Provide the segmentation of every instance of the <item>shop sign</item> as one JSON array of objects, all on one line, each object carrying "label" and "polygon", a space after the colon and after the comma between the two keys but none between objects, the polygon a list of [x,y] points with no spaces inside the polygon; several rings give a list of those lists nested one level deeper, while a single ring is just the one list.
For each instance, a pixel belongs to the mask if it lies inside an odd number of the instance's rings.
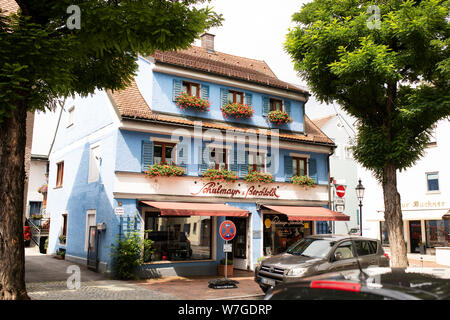
[{"label": "shop sign", "polygon": [[446,206],[446,202],[442,201],[422,201],[424,202],[416,201],[411,201],[413,202],[402,203],[401,205],[403,209],[410,208],[445,208]]},{"label": "shop sign", "polygon": [[277,187],[262,187],[250,186],[242,189],[230,187],[226,187],[219,183],[215,182],[210,182],[203,184],[199,191],[190,193],[193,195],[205,195],[226,196],[244,198],[250,198],[254,197],[263,198],[277,198],[281,197],[277,193]]}]

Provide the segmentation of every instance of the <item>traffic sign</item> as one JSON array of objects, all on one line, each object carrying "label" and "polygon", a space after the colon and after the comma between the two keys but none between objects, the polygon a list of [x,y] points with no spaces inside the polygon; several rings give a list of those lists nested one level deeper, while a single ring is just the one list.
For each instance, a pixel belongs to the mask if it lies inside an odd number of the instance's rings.
[{"label": "traffic sign", "polygon": [[232,252],[232,245],[231,243],[227,244],[229,243],[225,243],[223,247],[223,251],[226,252]]},{"label": "traffic sign", "polygon": [[344,197],[345,193],[345,187],[342,185],[338,185],[336,188],[336,192],[337,196],[341,198]]},{"label": "traffic sign", "polygon": [[223,240],[228,241],[232,240],[235,237],[236,233],[236,228],[235,224],[231,221],[230,220],[226,220],[220,224],[219,230],[220,236],[221,236]]},{"label": "traffic sign", "polygon": [[345,205],[341,204],[343,205],[340,204],[335,206],[335,211],[341,213],[343,213],[345,210]]},{"label": "traffic sign", "polygon": [[343,205],[345,204],[345,200],[342,198],[337,198],[334,200],[336,206],[337,205]]}]

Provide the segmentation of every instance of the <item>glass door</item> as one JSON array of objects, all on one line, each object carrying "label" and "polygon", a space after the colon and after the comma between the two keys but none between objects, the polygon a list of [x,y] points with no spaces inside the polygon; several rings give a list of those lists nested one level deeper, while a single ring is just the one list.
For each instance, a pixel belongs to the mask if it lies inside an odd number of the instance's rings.
[{"label": "glass door", "polygon": [[420,253],[420,250],[419,243],[421,243],[422,238],[421,225],[421,221],[419,220],[417,221],[410,221],[409,223],[410,235],[410,239],[411,253]]}]

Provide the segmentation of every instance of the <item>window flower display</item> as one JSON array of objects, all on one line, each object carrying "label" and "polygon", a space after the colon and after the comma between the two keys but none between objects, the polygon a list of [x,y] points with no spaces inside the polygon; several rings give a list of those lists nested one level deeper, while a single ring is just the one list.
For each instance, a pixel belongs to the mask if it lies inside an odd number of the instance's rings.
[{"label": "window flower display", "polygon": [[38,192],[42,194],[47,193],[48,189],[48,185],[46,184],[42,185],[38,190]]},{"label": "window flower display", "polygon": [[254,111],[255,110],[246,104],[234,103],[228,103],[221,108],[221,110],[225,118],[232,117],[239,119],[242,118],[251,118],[253,115]]},{"label": "window flower display", "polygon": [[279,125],[292,122],[292,118],[285,112],[280,110],[273,110],[275,111],[270,111],[267,116],[267,119],[268,121],[273,123]]},{"label": "window flower display", "polygon": [[315,187],[316,185],[315,180],[308,176],[293,176],[292,179],[291,178],[293,184],[301,185],[305,187]]},{"label": "window flower display", "polygon": [[244,176],[244,180],[248,182],[255,182],[268,183],[273,182],[273,176],[270,174],[263,173],[256,171],[252,170],[254,171],[250,171],[248,174]]},{"label": "window flower display", "polygon": [[186,173],[184,168],[173,165],[159,164],[154,164],[156,165],[149,166],[147,170],[143,172],[149,177],[170,176],[182,176]]},{"label": "window flower display", "polygon": [[226,169],[217,170],[217,169],[210,168],[203,173],[203,177],[207,179],[212,181],[215,180],[226,182],[234,182],[239,179],[237,175],[233,172]]},{"label": "window flower display", "polygon": [[188,109],[192,109],[196,111],[201,112],[209,111],[210,107],[210,103],[208,100],[195,96],[191,96],[184,92],[177,97],[176,98],[176,103],[179,108],[183,110]]}]

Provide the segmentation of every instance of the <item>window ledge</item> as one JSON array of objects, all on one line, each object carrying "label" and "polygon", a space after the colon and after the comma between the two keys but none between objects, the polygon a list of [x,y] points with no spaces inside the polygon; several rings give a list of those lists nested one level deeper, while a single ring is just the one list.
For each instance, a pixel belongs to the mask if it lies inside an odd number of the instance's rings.
[{"label": "window ledge", "polygon": [[211,259],[207,259],[205,260],[192,260],[178,261],[180,260],[174,261],[166,260],[162,261],[148,262],[142,264],[144,265],[160,265],[171,264],[188,263],[207,262],[215,262],[216,260]]},{"label": "window ledge", "polygon": [[53,188],[54,190],[57,189],[61,189],[64,187],[62,186],[57,186]]},{"label": "window ledge", "polygon": [[427,196],[429,194],[441,194],[441,191],[437,190],[438,191],[428,191],[426,192]]}]

